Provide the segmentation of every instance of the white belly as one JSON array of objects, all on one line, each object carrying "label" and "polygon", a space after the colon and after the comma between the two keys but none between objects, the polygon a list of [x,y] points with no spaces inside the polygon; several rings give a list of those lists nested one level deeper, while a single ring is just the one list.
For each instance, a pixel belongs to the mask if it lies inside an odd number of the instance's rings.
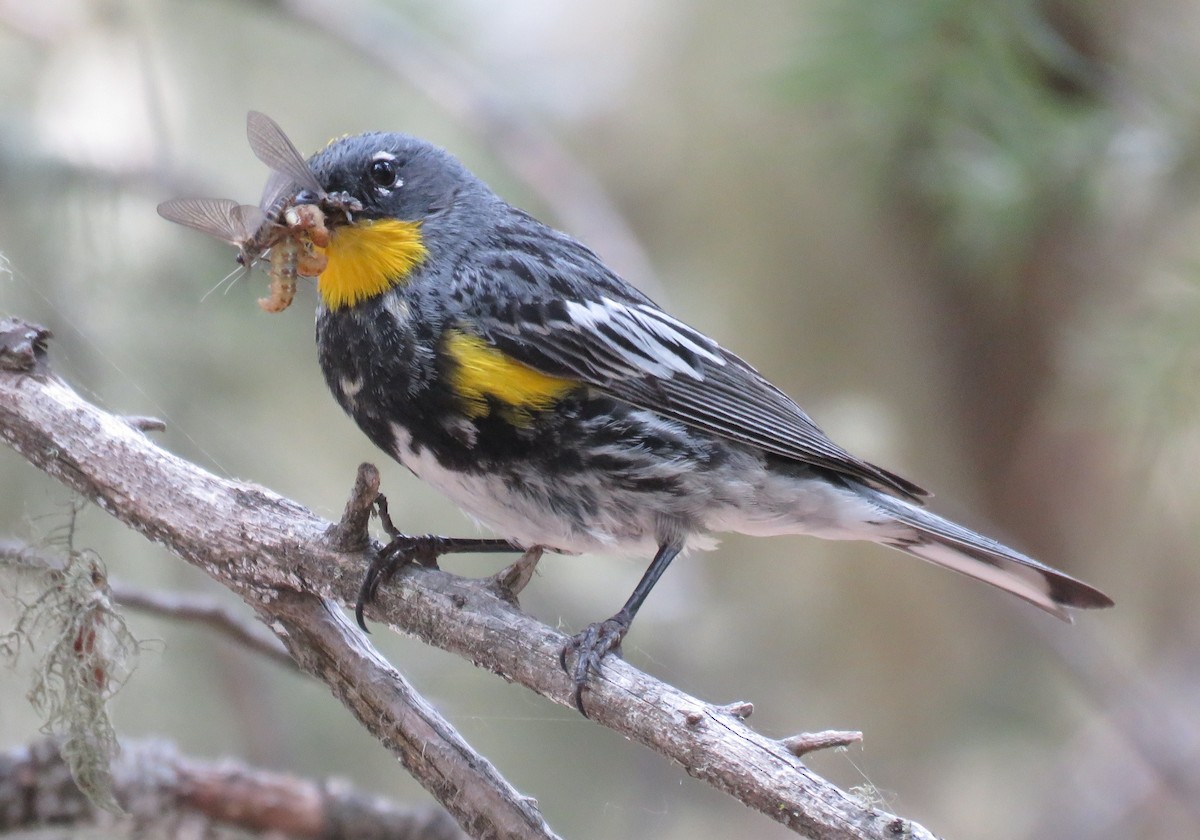
[{"label": "white belly", "polygon": [[500,536],[526,547],[539,545],[574,553],[601,551],[652,555],[658,547],[655,519],[637,499],[624,500],[611,498],[585,521],[556,511],[555,497],[569,493],[569,478],[558,480],[554,486],[535,477],[527,477],[519,487],[512,478],[455,471],[444,468],[428,449],[413,449],[408,431],[394,425],[395,457],[418,477],[443,493],[471,517]]}]

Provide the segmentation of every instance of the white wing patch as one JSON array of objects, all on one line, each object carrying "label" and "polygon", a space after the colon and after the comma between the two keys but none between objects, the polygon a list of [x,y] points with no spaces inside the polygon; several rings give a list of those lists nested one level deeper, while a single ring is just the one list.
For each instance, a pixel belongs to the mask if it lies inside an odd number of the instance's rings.
[{"label": "white wing patch", "polygon": [[703,379],[703,372],[698,362],[703,359],[717,365],[725,365],[725,360],[718,345],[710,339],[652,306],[641,304],[629,306],[607,298],[583,303],[569,301],[565,303],[568,320],[564,327],[588,333],[605,340],[606,349],[631,367],[631,372],[646,373],[662,378],[669,378],[675,374],[681,374],[698,381]]}]

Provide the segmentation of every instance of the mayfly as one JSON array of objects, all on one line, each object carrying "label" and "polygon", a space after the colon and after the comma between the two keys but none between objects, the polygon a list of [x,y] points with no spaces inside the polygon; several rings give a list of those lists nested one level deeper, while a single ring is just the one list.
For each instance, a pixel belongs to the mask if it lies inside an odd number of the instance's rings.
[{"label": "mayfly", "polygon": [[[361,205],[345,195],[332,196],[322,188],[303,157],[277,123],[262,113],[251,110],[247,118],[247,136],[254,155],[273,170],[258,206],[244,205],[229,199],[201,198],[174,199],[158,205],[158,212],[164,218],[221,239],[238,249],[237,262],[248,270],[269,252],[269,295],[257,301],[263,311],[280,312],[289,307],[295,295],[297,276],[315,277],[325,269],[326,261],[323,250],[329,243],[328,214],[338,211],[349,221]],[[300,192],[307,193],[316,202],[299,204],[294,201]]]}]

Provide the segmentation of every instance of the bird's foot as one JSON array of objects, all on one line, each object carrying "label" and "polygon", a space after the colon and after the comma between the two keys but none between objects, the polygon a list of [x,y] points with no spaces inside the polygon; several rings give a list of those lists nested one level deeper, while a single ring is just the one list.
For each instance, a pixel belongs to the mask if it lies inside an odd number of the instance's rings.
[{"label": "bird's foot", "polygon": [[391,541],[372,557],[358,593],[355,606],[355,617],[359,626],[367,633],[363,608],[374,599],[380,586],[387,582],[396,572],[413,563],[430,568],[437,568],[438,558],[444,554],[455,553],[521,552],[521,548],[505,540],[469,538],[454,538],[435,535],[405,535],[396,528],[389,515],[386,497],[381,493],[374,499],[374,510]]},{"label": "bird's foot", "polygon": [[[584,717],[588,717],[582,697],[589,675],[598,674],[603,659],[612,652],[620,656],[621,643],[631,624],[632,616],[623,610],[610,618],[590,625],[569,640],[561,649],[559,659],[561,668],[572,677],[574,688],[572,697],[574,705]],[[567,658],[573,653],[576,657],[573,669],[568,667]]]},{"label": "bird's foot", "polygon": [[446,538],[430,535],[412,536],[395,533],[389,543],[373,555],[363,579],[355,604],[355,617],[358,624],[364,631],[368,632],[363,614],[365,606],[375,599],[380,586],[388,581],[397,571],[414,562],[428,567],[437,568],[437,559],[444,550],[439,551],[440,544],[445,542]]}]

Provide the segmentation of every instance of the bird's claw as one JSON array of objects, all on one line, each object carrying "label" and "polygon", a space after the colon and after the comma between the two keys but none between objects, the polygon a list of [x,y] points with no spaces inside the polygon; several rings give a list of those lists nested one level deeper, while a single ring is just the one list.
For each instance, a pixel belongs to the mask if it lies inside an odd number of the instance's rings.
[{"label": "bird's claw", "polygon": [[[631,618],[622,612],[608,619],[588,625],[583,631],[569,639],[560,651],[559,659],[560,667],[571,676],[574,686],[572,696],[573,704],[584,717],[589,717],[583,703],[583,691],[590,675],[599,673],[603,659],[610,653],[620,654],[621,643],[630,626]],[[573,669],[568,667],[567,659],[573,652],[576,658]]]},{"label": "bird's claw", "polygon": [[[448,553],[520,552],[521,548],[506,540],[482,538],[453,538],[429,534],[417,536],[404,534],[397,529],[390,516],[386,496],[378,492],[373,503],[373,509],[383,529],[392,540],[372,557],[358,593],[355,606],[355,617],[360,628],[369,633],[364,620],[364,607],[375,598],[380,586],[388,581],[396,572],[413,563],[429,568],[438,568],[438,557]],[[531,571],[541,553],[539,549],[530,566]]]},{"label": "bird's claw", "polygon": [[369,633],[365,623],[364,606],[374,600],[380,586],[388,581],[397,571],[414,562],[426,566],[436,568],[439,554],[445,539],[431,535],[421,536],[402,535],[396,532],[391,541],[372,557],[358,594],[355,606],[355,617],[360,628]]}]

